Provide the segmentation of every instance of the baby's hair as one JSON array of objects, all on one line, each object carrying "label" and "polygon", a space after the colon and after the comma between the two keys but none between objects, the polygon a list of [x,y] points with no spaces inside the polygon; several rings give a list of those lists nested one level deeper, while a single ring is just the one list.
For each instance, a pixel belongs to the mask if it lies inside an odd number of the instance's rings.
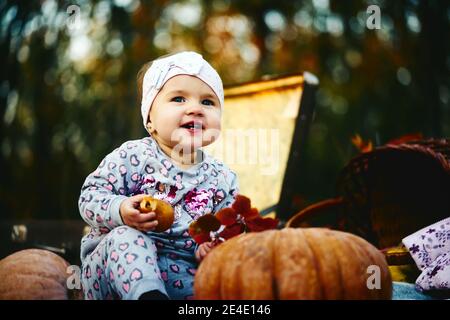
[{"label": "baby's hair", "polygon": [[145,63],[140,69],[137,74],[137,83],[138,99],[139,103],[142,99],[142,90],[144,77],[146,72],[151,66],[153,62],[159,59],[171,56],[177,53],[170,53],[172,54],[167,54],[159,57],[156,59]]},{"label": "baby's hair", "polygon": [[137,74],[137,79],[136,77],[137,83],[138,101],[140,102],[142,99],[142,89],[144,77],[146,72],[151,66],[153,62],[154,61],[150,61],[146,63],[140,68],[140,69]]}]

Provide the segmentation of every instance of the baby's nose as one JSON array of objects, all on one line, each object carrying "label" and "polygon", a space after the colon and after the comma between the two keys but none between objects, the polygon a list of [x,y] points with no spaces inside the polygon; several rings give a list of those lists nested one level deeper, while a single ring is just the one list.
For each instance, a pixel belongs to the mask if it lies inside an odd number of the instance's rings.
[{"label": "baby's nose", "polygon": [[201,105],[197,103],[194,103],[190,105],[187,110],[187,114],[192,114],[203,115],[203,109]]}]

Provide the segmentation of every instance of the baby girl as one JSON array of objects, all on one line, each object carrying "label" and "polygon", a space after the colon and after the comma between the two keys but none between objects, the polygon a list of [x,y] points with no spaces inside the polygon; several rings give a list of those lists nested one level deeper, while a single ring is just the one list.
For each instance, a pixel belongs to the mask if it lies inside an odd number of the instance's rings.
[{"label": "baby girl", "polygon": [[[238,183],[236,174],[220,161],[206,154],[201,148],[210,144],[216,140],[221,128],[221,118],[224,101],[223,85],[220,77],[213,67],[198,54],[193,52],[183,52],[162,57],[144,65],[138,73],[138,89],[141,95],[141,111],[143,123],[150,136],[126,142],[106,156],[95,171],[87,177],[82,187],[79,202],[80,215],[91,227],[91,231],[82,239],[81,250],[83,291],[86,299],[191,299],[193,295],[193,281],[197,266],[212,248],[212,243],[207,243],[197,246],[188,233],[189,224],[201,216],[231,206],[238,192]],[[146,194],[165,201],[174,208],[175,216],[173,226],[164,232],[154,232],[157,222],[154,212],[142,213],[138,210],[139,204]]]}]

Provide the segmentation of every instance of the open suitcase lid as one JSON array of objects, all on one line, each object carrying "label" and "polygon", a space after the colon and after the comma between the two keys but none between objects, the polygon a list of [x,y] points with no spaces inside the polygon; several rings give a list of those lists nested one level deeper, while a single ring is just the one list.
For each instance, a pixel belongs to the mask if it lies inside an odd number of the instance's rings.
[{"label": "open suitcase lid", "polygon": [[294,213],[290,207],[294,193],[301,181],[300,177],[302,168],[301,161],[314,109],[315,97],[315,91],[318,85],[318,79],[310,73],[305,72],[286,76],[267,78],[257,81],[231,86],[225,88],[225,106],[223,116],[223,130],[218,140],[213,144],[205,148],[208,153],[223,161],[238,175],[240,188],[240,192],[251,199],[253,204],[263,215],[274,212],[281,221],[285,220]]}]

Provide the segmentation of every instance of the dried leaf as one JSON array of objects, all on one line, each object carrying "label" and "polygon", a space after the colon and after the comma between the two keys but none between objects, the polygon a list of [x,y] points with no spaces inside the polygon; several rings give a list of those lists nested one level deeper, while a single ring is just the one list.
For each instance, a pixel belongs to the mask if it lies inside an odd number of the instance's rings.
[{"label": "dried leaf", "polygon": [[275,229],[278,225],[279,221],[278,219],[269,218],[257,217],[257,218],[250,220],[246,222],[248,230],[254,232],[258,232],[267,230],[271,229]]},{"label": "dried leaf", "polygon": [[189,226],[188,230],[191,237],[193,237],[203,232],[199,226],[197,222],[198,221],[193,221]]},{"label": "dried leaf", "polygon": [[390,145],[398,145],[411,141],[419,140],[423,139],[423,137],[422,133],[412,133],[414,134],[410,134],[404,135],[398,138],[390,140],[387,144]]},{"label": "dried leaf", "polygon": [[216,231],[220,228],[221,224],[220,222],[214,215],[210,214],[205,214],[197,219],[196,221],[198,225],[198,229],[199,228],[204,232]]},{"label": "dried leaf", "polygon": [[211,231],[217,231],[221,225],[218,219],[214,216],[210,214],[205,214],[205,215],[192,222],[189,226],[188,232],[193,239],[196,243],[200,244],[207,241],[211,241],[210,234]]},{"label": "dried leaf", "polygon": [[260,217],[259,211],[255,208],[251,208],[251,209],[243,214],[243,216],[245,219],[245,221],[251,220],[256,218],[259,217]]},{"label": "dried leaf", "polygon": [[243,224],[239,223],[236,223],[232,225],[225,228],[219,235],[220,237],[225,239],[226,240],[227,240],[244,232],[245,231],[245,227]]},{"label": "dried leaf", "polygon": [[353,144],[361,153],[365,153],[369,152],[373,150],[373,145],[371,141],[369,139],[367,142],[363,141],[363,140],[359,134],[357,134],[351,138],[351,140]]},{"label": "dried leaf", "polygon": [[232,203],[232,207],[236,212],[238,214],[243,215],[251,210],[251,204],[250,199],[246,197],[241,195],[237,195],[235,200],[233,204]]},{"label": "dried leaf", "polygon": [[219,220],[222,225],[227,226],[231,225],[235,223],[236,223],[237,215],[236,211],[234,209],[230,208],[225,208],[218,211],[215,216]]},{"label": "dried leaf", "polygon": [[[261,217],[259,211],[255,208],[251,208],[251,203],[250,199],[242,195],[238,195],[231,207],[222,209],[217,212],[216,215],[206,214],[190,224],[189,229],[189,234],[191,235],[195,242],[199,244],[208,241],[217,241],[221,238],[226,240],[245,232],[246,230],[256,232],[276,228],[278,225],[278,219]],[[223,230],[219,233],[211,234],[211,231],[218,231],[222,226]],[[238,213],[242,217],[238,220]]]},{"label": "dried leaf", "polygon": [[192,236],[193,240],[198,244],[202,244],[202,243],[211,241],[211,237],[210,237],[209,233],[201,233],[194,236]]}]

